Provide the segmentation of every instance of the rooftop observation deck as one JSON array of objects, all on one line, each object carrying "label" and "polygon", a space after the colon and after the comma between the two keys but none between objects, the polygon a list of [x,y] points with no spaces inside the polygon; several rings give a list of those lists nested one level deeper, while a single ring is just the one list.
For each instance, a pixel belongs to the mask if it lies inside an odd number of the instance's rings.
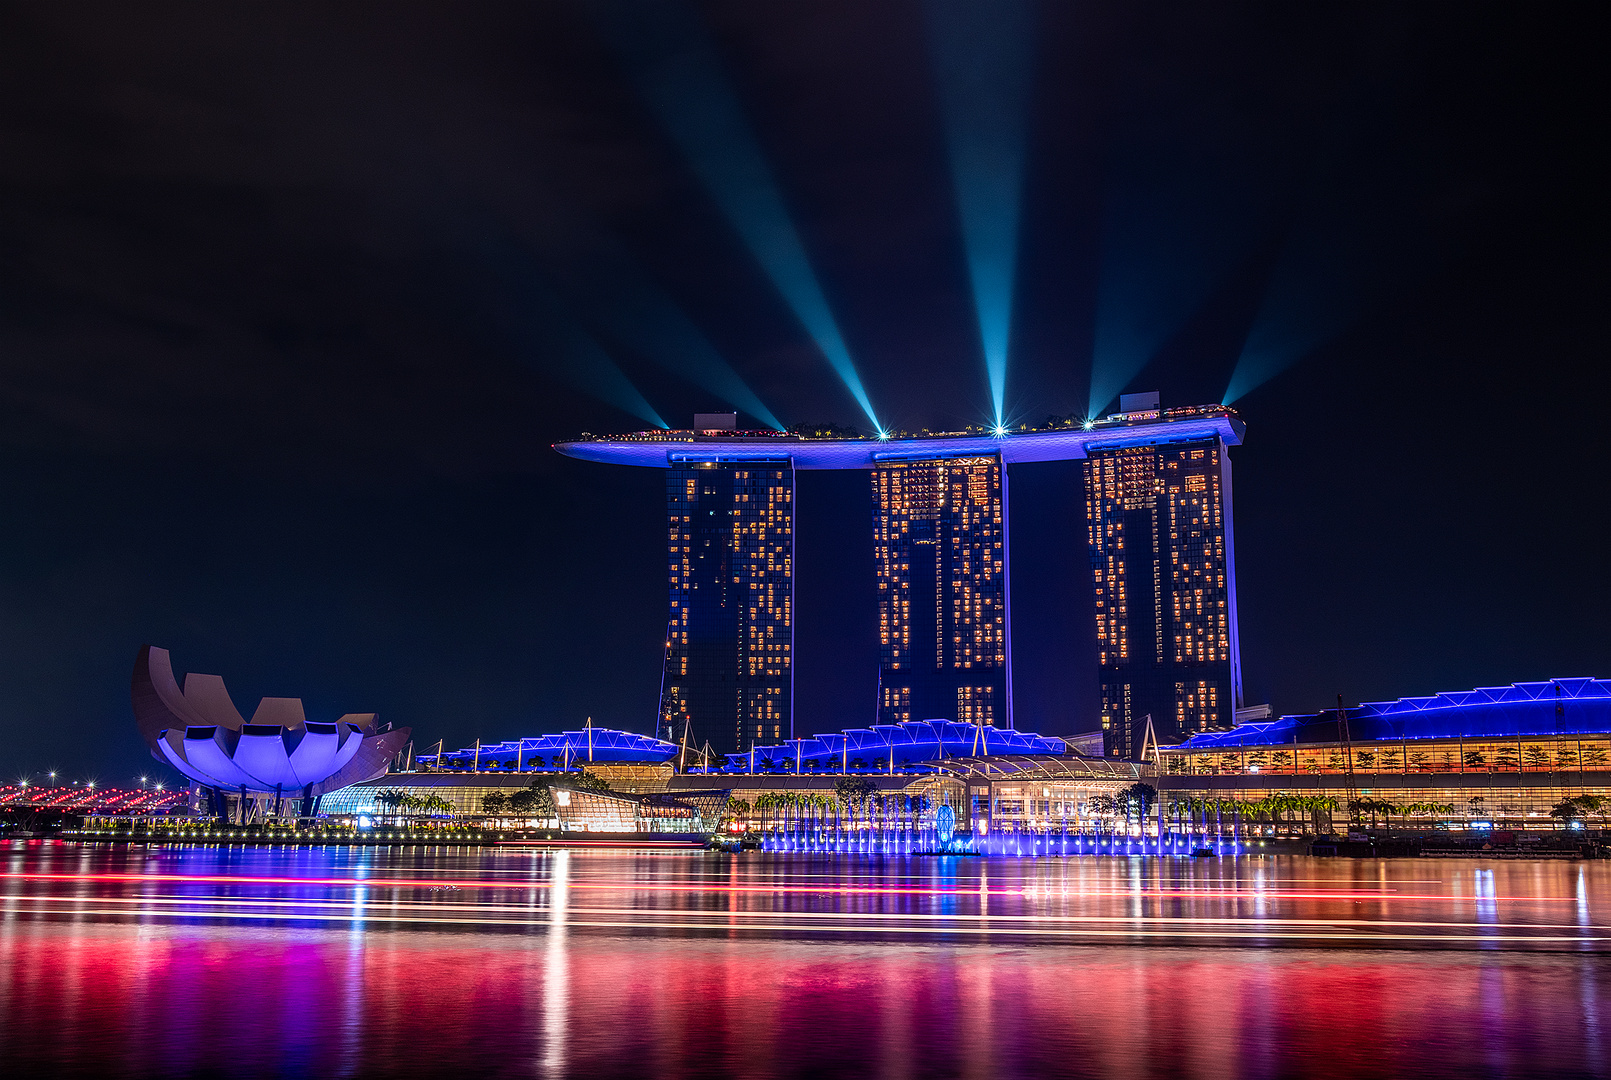
[{"label": "rooftop observation deck", "polygon": [[888,438],[763,431],[650,431],[603,437],[590,436],[554,444],[555,451],[577,459],[642,467],[669,468],[685,462],[791,460],[796,470],[870,469],[884,461],[948,457],[1000,455],[1005,463],[1083,459],[1092,450],[1190,441],[1218,437],[1229,445],[1241,445],[1246,427],[1231,408],[1217,405],[1114,414],[1099,421],[1064,421],[1042,427],[952,432],[891,433]]}]

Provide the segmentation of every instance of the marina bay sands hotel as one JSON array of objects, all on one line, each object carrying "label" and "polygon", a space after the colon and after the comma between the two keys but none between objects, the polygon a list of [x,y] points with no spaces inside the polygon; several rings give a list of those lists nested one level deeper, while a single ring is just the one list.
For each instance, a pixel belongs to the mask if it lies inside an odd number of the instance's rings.
[{"label": "marina bay sands hotel", "polygon": [[736,430],[734,414],[700,414],[691,431],[656,431],[559,443],[554,449],[573,458],[666,470],[669,621],[659,725],[727,754],[793,737],[795,474],[802,469],[861,469],[871,473],[872,569],[876,576],[880,653],[877,688],[879,723],[943,718],[989,726],[1014,727],[1008,467],[1016,463],[1083,459],[1086,549],[1094,591],[1104,750],[1110,757],[1138,757],[1150,722],[1155,739],[1168,744],[1200,732],[1230,729],[1243,700],[1237,632],[1229,447],[1241,444],[1245,425],[1227,406],[1161,409],[1157,393],[1122,397],[1120,411],[1103,419],[1008,434],[968,432],[893,438],[842,438]]}]

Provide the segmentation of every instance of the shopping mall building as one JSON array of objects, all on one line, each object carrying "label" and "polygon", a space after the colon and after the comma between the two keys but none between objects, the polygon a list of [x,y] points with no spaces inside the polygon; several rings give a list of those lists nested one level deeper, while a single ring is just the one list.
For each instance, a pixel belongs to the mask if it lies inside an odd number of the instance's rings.
[{"label": "shopping mall building", "polygon": [[324,800],[325,813],[341,816],[383,815],[382,791],[442,796],[460,816],[485,817],[486,797],[541,785],[562,785],[582,772],[608,783],[612,794],[578,792],[555,807],[560,827],[591,831],[709,831],[731,796],[750,808],[749,823],[763,828],[804,808],[837,803],[841,781],[855,777],[879,812],[909,822],[949,805],[960,829],[1028,832],[1090,820],[1099,795],[1111,798],[1131,783],[1156,780],[1154,765],[1102,758],[1100,733],[1065,739],[956,721],[930,720],[876,725],[756,747],[745,753],[705,758],[685,746],[632,733],[592,728],[420,756],[414,768],[336,792]]},{"label": "shopping mall building", "polygon": [[[1201,733],[1176,746],[1158,746],[1153,754],[1166,797],[1249,804],[1283,793],[1335,799],[1340,812],[1351,802],[1374,805],[1383,820],[1411,827],[1548,828],[1560,824],[1550,812],[1564,800],[1580,796],[1611,797],[1611,681],[1579,677],[1439,694],[1336,710],[1239,725],[1230,731]],[[1589,824],[1604,823],[1605,813],[1583,815]],[[1309,816],[1310,825],[1327,825],[1323,813]]]}]

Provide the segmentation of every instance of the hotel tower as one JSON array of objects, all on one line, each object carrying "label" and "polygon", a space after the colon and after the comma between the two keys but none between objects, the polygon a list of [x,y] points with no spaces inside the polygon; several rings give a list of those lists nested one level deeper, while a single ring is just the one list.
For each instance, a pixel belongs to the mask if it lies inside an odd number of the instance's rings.
[{"label": "hotel tower", "polygon": [[1083,460],[1086,543],[1069,536],[1068,558],[1091,568],[1096,614],[1095,656],[1105,754],[1130,759],[1142,756],[1149,723],[1155,740],[1165,745],[1233,725],[1242,697],[1237,631],[1229,447],[1240,445],[1246,429],[1234,410],[1219,404],[1161,409],[1156,394],[1122,396],[1120,412],[1098,419],[1057,420],[1039,429],[876,437],[737,430],[735,414],[699,414],[688,431],[647,431],[555,444],[573,458],[667,470],[670,608],[660,707],[661,729],[723,753],[740,753],[793,736],[795,473],[802,470],[867,470],[871,477],[879,650],[875,709],[880,723],[945,719],[1001,728],[1040,725],[1015,715],[1012,695],[1008,467],[1020,463]]},{"label": "hotel tower", "polygon": [[940,459],[882,460],[871,470],[880,649],[877,714],[881,723],[943,718],[990,726],[1011,727],[1005,492],[1005,474],[999,455],[974,455]]},{"label": "hotel tower", "polygon": [[679,741],[686,729],[693,747],[703,747],[707,741],[719,753],[744,752],[753,744],[792,738],[794,613],[793,592],[795,474],[788,457],[771,460],[679,462],[667,471],[670,612],[661,703],[661,724]]},{"label": "hotel tower", "polygon": [[[1226,440],[1217,433],[1194,439],[1089,446],[1085,462],[1087,539],[1093,579],[1104,748],[1108,756],[1136,759],[1142,750],[1149,718],[1157,742],[1178,743],[1199,732],[1230,729],[1243,700],[1237,631],[1231,501],[1231,469]],[[1159,420],[1156,394],[1126,397],[1119,417],[1142,422]]]}]

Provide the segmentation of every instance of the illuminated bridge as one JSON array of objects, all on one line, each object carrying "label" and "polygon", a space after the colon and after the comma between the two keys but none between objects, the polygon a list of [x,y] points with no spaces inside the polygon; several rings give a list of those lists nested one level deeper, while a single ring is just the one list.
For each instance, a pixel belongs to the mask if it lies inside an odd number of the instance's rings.
[{"label": "illuminated bridge", "polygon": [[0,785],[0,813],[22,811],[105,816],[124,816],[168,813],[181,805],[187,792],[107,788],[84,786],[41,787],[32,785]]}]

